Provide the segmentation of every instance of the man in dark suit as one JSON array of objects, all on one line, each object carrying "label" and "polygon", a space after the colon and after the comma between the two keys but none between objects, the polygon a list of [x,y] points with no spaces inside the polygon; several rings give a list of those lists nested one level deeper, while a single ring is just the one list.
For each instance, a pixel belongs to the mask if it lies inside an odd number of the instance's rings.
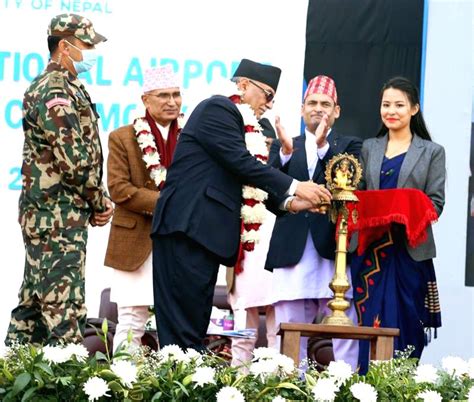
[{"label": "man in dark suit", "polygon": [[[333,276],[336,244],[335,239],[335,226],[325,215],[303,212],[295,214],[287,214],[276,219],[265,268],[273,270],[273,289],[275,304],[276,324],[283,322],[304,322],[311,323],[316,318],[328,313],[327,303],[332,297],[332,293],[328,286]],[[356,137],[343,136],[331,128],[340,114],[340,107],[337,102],[337,93],[334,81],[326,76],[318,76],[309,82],[302,106],[302,116],[306,127],[304,133],[293,140],[287,136],[277,118],[277,129],[280,133],[281,147],[278,142],[272,146],[269,163],[281,169],[298,180],[311,180],[325,186],[325,170],[327,162],[336,154],[345,152],[358,156],[360,152],[362,141]],[[356,368],[357,360],[357,342],[350,340],[333,340],[334,350],[336,360],[344,360]],[[307,338],[301,338],[300,360],[306,358]],[[355,319],[354,310],[351,306],[350,316]]]},{"label": "man in dark suit", "polygon": [[247,151],[245,140],[245,118],[235,103],[248,104],[258,120],[267,109],[272,108],[281,72],[279,68],[243,59],[235,72],[236,83],[232,94],[212,96],[199,104],[193,112],[181,133],[167,178],[156,207],[152,226],[154,291],[158,335],[161,347],[171,344],[176,344],[183,348],[205,349],[203,343],[209,321],[214,290],[219,264],[231,266],[236,262],[240,242],[242,186],[248,184],[253,185],[267,192],[270,198],[282,198],[295,195],[286,205],[292,211],[317,205],[323,199],[330,199],[330,194],[324,187],[311,182],[298,182],[280,171],[260,162]]}]

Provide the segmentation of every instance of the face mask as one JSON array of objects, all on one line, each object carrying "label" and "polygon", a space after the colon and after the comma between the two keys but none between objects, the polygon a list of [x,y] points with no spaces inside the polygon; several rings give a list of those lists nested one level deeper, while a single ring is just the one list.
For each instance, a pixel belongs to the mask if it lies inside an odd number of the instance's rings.
[{"label": "face mask", "polygon": [[75,61],[70,57],[71,60],[78,75],[79,74],[88,71],[94,67],[97,61],[97,53],[95,49],[80,49],[68,42],[69,45],[78,50],[82,53],[82,61]]}]

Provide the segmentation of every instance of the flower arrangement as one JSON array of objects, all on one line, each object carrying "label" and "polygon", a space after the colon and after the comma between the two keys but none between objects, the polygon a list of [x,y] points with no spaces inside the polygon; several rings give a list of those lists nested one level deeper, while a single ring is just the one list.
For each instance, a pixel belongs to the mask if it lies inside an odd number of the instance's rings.
[{"label": "flower arrangement", "polygon": [[20,345],[16,344],[6,349],[0,359],[0,400],[5,401],[204,401],[230,402],[257,401],[282,402],[291,400],[314,401],[363,401],[438,401],[461,400],[474,401],[474,359],[467,361],[452,356],[443,359],[440,369],[429,365],[417,365],[416,359],[409,359],[409,350],[400,354],[397,358],[387,361],[372,362],[366,377],[352,372],[350,365],[341,361],[331,362],[325,371],[320,373],[311,366],[305,373],[295,367],[291,359],[269,348],[259,348],[255,350],[253,360],[245,367],[231,367],[224,359],[211,355],[202,355],[193,350],[184,351],[173,344],[155,352],[144,348],[130,353],[121,348],[112,359],[108,353],[97,352],[92,358],[82,345],[62,345],[37,348],[31,345]]},{"label": "flower arrangement", "polygon": [[[151,129],[150,125],[145,117],[135,118],[133,123],[133,127],[137,141],[137,142],[142,153],[142,158],[148,171],[150,172],[150,176],[158,188],[166,179],[167,169],[161,164],[161,160],[158,147]],[[186,121],[184,114],[180,114],[177,119],[179,131],[183,127]]]},{"label": "flower arrangement", "polygon": [[157,187],[164,181],[166,180],[167,169],[160,163],[160,155],[153,135],[150,126],[145,118],[138,118],[134,120],[133,126],[138,144],[143,154],[142,158],[145,163],[146,167],[150,172],[150,176]]},{"label": "flower arrangement", "polygon": [[[262,130],[254,111],[249,104],[241,103],[242,92],[235,83],[227,80],[216,83],[214,93],[228,97],[235,104],[241,115],[244,123],[246,147],[250,154],[262,163],[266,163],[268,159],[268,150]],[[242,220],[241,241],[243,250],[249,252],[253,251],[260,238],[259,230],[265,219],[266,215],[265,201],[268,197],[267,192],[250,185],[243,185],[242,190],[242,197],[241,216]],[[235,271],[239,273],[241,267]]]},{"label": "flower arrangement", "polygon": [[[241,208],[241,215],[243,222],[243,230],[241,236],[242,247],[246,251],[253,251],[260,238],[258,231],[265,219],[266,213],[266,208],[264,202],[268,197],[267,192],[250,185],[243,185],[242,192],[243,204]],[[268,151],[262,131],[257,119],[249,105],[245,104],[236,104],[244,120],[245,131],[245,139],[247,150],[258,160],[263,163],[266,163],[268,159]]]},{"label": "flower arrangement", "polygon": [[409,357],[412,351],[411,346],[407,350],[397,353],[396,358],[386,361],[371,361],[367,375],[362,376],[352,372],[350,366],[343,362],[331,362],[326,371],[319,373],[311,371],[306,374],[306,380],[310,387],[315,401],[358,401],[365,402],[388,401],[417,401],[436,402],[458,400],[474,402],[474,358],[467,362],[458,357],[450,357],[443,359],[441,369],[427,364],[419,365],[417,359]]}]

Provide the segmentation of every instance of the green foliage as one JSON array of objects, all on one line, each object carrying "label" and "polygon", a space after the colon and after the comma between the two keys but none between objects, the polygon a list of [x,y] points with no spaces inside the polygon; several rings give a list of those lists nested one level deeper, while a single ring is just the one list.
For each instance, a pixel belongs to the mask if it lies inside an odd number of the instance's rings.
[{"label": "green foliage", "polygon": [[[445,401],[467,399],[472,386],[473,361],[465,362],[460,359],[447,362],[444,369],[429,368],[434,375],[430,380],[416,360],[409,357],[411,351],[407,350],[391,360],[371,363],[367,375],[363,376],[354,373],[343,363],[335,363],[322,373],[311,367],[304,373],[290,365],[287,358],[267,349],[257,349],[254,361],[247,366],[231,367],[226,360],[214,355],[200,355],[194,351],[183,352],[177,346],[170,346],[157,353],[144,348],[131,353],[124,348],[117,351],[113,359],[107,354],[99,353],[91,357],[84,355],[85,350],[78,346],[62,345],[54,347],[37,348],[31,345],[12,345],[0,360],[0,401],[46,402],[51,401],[87,401],[95,396],[97,401],[215,401],[219,392],[226,388],[238,393],[248,401],[267,401],[280,400],[317,401],[323,380],[334,386],[334,395],[328,399],[340,402],[358,401],[352,387],[366,384],[377,397],[377,401],[419,401],[421,392],[434,391],[439,393]],[[102,326],[105,341],[107,324]]]},{"label": "green foliage", "polygon": [[[410,357],[413,350],[410,346],[406,351],[396,352],[396,358],[386,361],[380,361],[370,362],[369,369],[365,376],[361,376],[355,373],[339,388],[335,401],[340,402],[357,401],[351,390],[351,386],[357,383],[363,383],[371,385],[377,391],[377,401],[421,401],[420,394],[426,391],[435,391],[441,396],[443,401],[468,400],[468,394],[474,384],[474,374],[473,359],[468,363],[456,358],[462,367],[454,374],[444,368],[438,369],[429,365],[419,365],[418,360]],[[310,369],[306,374],[306,384],[311,390],[320,378],[330,378],[327,372],[320,373]],[[436,374],[436,378],[426,379],[421,375],[422,369],[427,366]]]}]

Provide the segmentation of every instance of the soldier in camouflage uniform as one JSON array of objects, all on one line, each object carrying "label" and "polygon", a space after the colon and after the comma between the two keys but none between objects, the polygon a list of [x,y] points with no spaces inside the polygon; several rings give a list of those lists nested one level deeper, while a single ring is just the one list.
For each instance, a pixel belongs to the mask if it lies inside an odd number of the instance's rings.
[{"label": "soldier in camouflage uniform", "polygon": [[87,71],[94,63],[93,50],[96,44],[107,39],[96,33],[90,21],[76,14],[63,14],[53,18],[48,29],[48,42],[51,58],[46,70],[35,79],[25,93],[23,104],[23,127],[25,138],[23,153],[22,175],[23,183],[19,203],[19,222],[21,226],[26,252],[24,276],[19,293],[19,303],[12,313],[6,341],[7,345],[15,341],[22,343],[53,344],[60,342],[77,342],[81,340],[85,329],[86,318],[84,276],[88,224],[102,226],[108,222],[113,212],[113,206],[106,194],[102,182],[102,165],[103,159],[97,123],[98,116],[87,92],[77,77],[80,72]]}]

